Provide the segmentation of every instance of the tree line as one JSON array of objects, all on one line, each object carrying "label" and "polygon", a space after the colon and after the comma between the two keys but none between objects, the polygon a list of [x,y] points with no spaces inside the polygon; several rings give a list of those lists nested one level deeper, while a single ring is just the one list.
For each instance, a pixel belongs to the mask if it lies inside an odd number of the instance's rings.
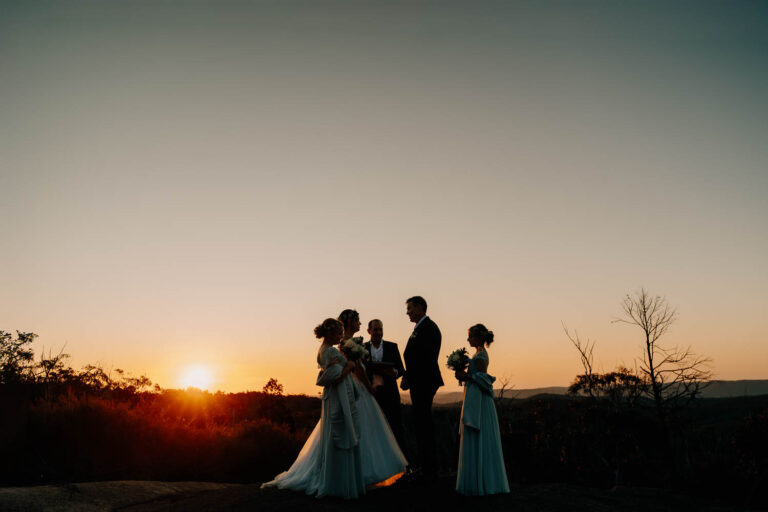
[{"label": "tree line", "polygon": [[[0,333],[0,485],[127,479],[253,482],[268,480],[291,464],[320,416],[321,400],[303,395],[285,395],[281,384],[272,377],[260,391],[233,393],[162,389],[145,376],[135,377],[121,370],[92,365],[73,370],[64,351],[42,350],[37,357],[32,349],[34,333]],[[677,314],[663,299],[642,290],[622,301],[622,316],[614,320],[637,328],[641,349],[633,366],[600,373],[594,366],[595,343],[563,327],[579,356],[583,371],[573,379],[570,396],[542,396],[516,400],[508,378],[500,379],[507,394],[496,401],[508,476],[516,484],[558,481],[600,486],[633,485],[685,488],[751,504],[767,504],[759,491],[768,481],[768,397],[746,397],[731,399],[701,399],[699,394],[707,382],[710,363],[706,358],[667,342],[668,331]],[[445,471],[454,470],[458,451],[459,407],[435,407],[435,429],[439,447],[438,460]],[[415,440],[406,432],[406,450],[415,448]],[[402,418],[408,423],[412,410],[404,405]]]}]

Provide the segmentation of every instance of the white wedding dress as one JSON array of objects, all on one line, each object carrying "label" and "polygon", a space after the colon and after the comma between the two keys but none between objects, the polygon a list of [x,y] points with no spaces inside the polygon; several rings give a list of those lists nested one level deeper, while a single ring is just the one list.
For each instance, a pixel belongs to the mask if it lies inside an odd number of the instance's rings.
[{"label": "white wedding dress", "polygon": [[[399,447],[384,415],[375,399],[358,379],[351,374],[346,378],[354,388],[354,406],[358,440],[356,448],[359,452],[359,462],[365,487],[390,485],[405,472],[407,461]],[[318,474],[326,473],[335,474],[339,468],[325,467],[324,447],[329,443],[328,426],[329,418],[321,417],[291,467],[263,486],[302,491],[320,496],[326,494],[318,491]],[[360,492],[345,492],[339,495],[349,498],[358,496]],[[342,355],[333,348],[337,356],[343,359]]]},{"label": "white wedding dress", "polygon": [[386,418],[375,398],[357,378],[353,376],[353,382],[357,389],[357,408],[360,426],[360,451],[364,481],[367,486],[378,484],[385,485],[391,484],[405,472],[407,461],[399,447]]}]

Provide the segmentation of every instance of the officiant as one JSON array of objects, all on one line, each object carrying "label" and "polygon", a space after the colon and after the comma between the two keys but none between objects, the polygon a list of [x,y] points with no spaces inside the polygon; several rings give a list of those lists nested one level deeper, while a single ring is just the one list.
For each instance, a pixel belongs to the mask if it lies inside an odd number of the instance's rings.
[{"label": "officiant", "polygon": [[365,365],[368,377],[374,388],[374,396],[385,415],[392,431],[402,451],[406,454],[406,447],[404,441],[404,433],[401,418],[401,401],[397,381],[405,372],[399,349],[396,343],[383,340],[383,322],[378,319],[369,321],[367,331],[371,338],[364,345],[371,355],[370,362]]}]

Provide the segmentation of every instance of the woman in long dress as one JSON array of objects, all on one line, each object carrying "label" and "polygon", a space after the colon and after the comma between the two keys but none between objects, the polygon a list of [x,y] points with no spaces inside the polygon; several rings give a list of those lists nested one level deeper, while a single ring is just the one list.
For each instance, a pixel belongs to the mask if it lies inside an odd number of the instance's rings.
[{"label": "woman in long dress", "polygon": [[[368,379],[362,363],[358,358],[352,380],[357,392],[357,408],[361,430],[360,447],[363,471],[363,477],[366,485],[389,485],[403,475],[407,465],[407,461],[400,448],[385,416],[374,396],[373,389]],[[357,312],[348,308],[340,314],[339,319],[344,325],[344,338],[341,342],[342,348],[345,343],[354,342],[363,340],[352,341],[353,335],[360,330],[361,323]]]},{"label": "woman in long dress", "polygon": [[356,396],[358,392],[350,373],[355,370],[355,364],[347,359],[336,347],[343,336],[343,326],[338,320],[329,318],[315,328],[315,336],[324,340],[318,352],[317,361],[321,369],[316,383],[323,387],[321,418],[291,467],[263,486],[302,491],[318,497],[335,496],[350,499],[364,494],[366,485],[363,478],[360,444],[361,432]]},{"label": "woman in long dress", "polygon": [[457,379],[466,383],[460,425],[461,440],[456,489],[461,495],[478,496],[510,492],[505,469],[497,415],[494,402],[493,383],[496,379],[487,373],[489,359],[486,347],[493,342],[494,336],[483,324],[476,324],[469,329],[468,343],[477,350],[470,360],[468,370],[457,370],[455,374]]}]

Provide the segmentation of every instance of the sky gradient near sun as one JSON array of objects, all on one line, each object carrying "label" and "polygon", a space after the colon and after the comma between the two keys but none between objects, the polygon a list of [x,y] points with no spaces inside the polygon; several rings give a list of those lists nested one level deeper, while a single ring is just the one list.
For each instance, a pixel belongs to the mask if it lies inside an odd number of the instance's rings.
[{"label": "sky gradient near sun", "polygon": [[465,343],[467,326],[480,321],[496,332],[489,371],[521,388],[567,384],[580,369],[577,354],[562,331],[562,323],[597,342],[597,363],[605,371],[639,356],[640,332],[610,321],[620,314],[621,297],[643,286],[679,307],[679,318],[667,340],[712,357],[717,379],[768,378],[768,5],[764,2],[468,1],[265,2],[0,2],[0,192],[0,329],[38,332],[37,349],[66,347],[74,367],[96,362],[147,375],[164,387],[176,387],[190,364],[210,368],[213,390],[258,390],[273,376],[291,393],[316,393],[314,325],[348,307],[357,308],[363,322],[381,317],[387,338],[404,346],[411,330],[403,300],[420,293],[443,333],[442,357]]}]

